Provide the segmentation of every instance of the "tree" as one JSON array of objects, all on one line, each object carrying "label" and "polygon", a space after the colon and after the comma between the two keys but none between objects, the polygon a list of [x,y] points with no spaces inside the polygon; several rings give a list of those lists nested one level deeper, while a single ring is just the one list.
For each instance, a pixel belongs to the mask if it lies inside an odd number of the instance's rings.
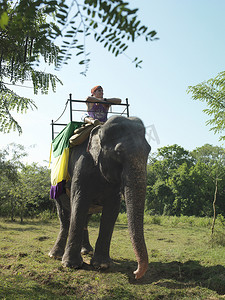
[{"label": "tree", "polygon": [[171,171],[172,173],[174,169],[176,169],[185,162],[186,162],[189,166],[193,164],[193,159],[189,152],[182,147],[176,144],[174,144],[174,145],[162,147],[158,149],[156,155],[152,158],[152,162],[155,162],[158,167],[158,172],[160,175],[162,179],[167,179]]},{"label": "tree", "polygon": [[202,102],[206,102],[207,108],[202,111],[212,118],[205,123],[211,126],[210,130],[214,131],[216,133],[222,134],[219,140],[225,140],[225,135],[223,135],[225,128],[225,70],[215,77],[194,86],[189,86],[187,92],[192,94],[192,98],[195,100],[198,100]]},{"label": "tree", "polygon": [[4,150],[0,150],[0,171],[1,177],[5,177],[9,180],[11,181],[15,181],[17,178],[17,172],[16,168],[11,161],[7,161],[6,157],[8,154],[7,150],[5,148]]},{"label": "tree", "polygon": [[23,159],[27,154],[23,146],[15,144],[9,144],[5,150],[0,151],[0,215],[10,215],[13,222],[15,216],[19,215],[22,223],[25,215],[28,216],[32,216],[37,215],[45,210],[52,208],[52,202],[49,198],[50,182],[50,170],[37,164],[28,165],[23,163]]},{"label": "tree", "polygon": [[[213,183],[214,185],[214,197],[212,196],[213,217],[212,228],[212,235],[213,233],[215,224],[217,209],[221,209],[221,208],[225,207],[224,202],[224,200],[221,201],[221,194],[223,194],[224,187],[223,183],[224,181],[225,169],[224,171],[225,163],[225,151],[222,147],[214,146],[207,144],[197,149],[195,149],[192,153],[192,155],[200,161],[204,162],[207,166],[210,166],[210,171],[208,172],[208,176]],[[217,204],[218,200],[222,203]]]},{"label": "tree", "polygon": [[213,188],[213,183],[208,175],[209,168],[203,162],[198,162],[194,165],[189,168],[185,162],[176,170],[174,172],[170,178],[169,183],[175,197],[175,200],[173,204],[173,212],[177,215],[184,215],[207,216],[211,215],[211,199]]},{"label": "tree", "polygon": [[[54,92],[57,83],[61,82],[57,76],[38,70],[38,64],[41,57],[45,63],[53,64],[57,70],[70,59],[73,50],[77,56],[82,57],[79,64],[84,66],[84,70],[82,74],[86,75],[90,60],[88,51],[86,48],[86,40],[89,35],[93,36],[96,41],[102,43],[105,48],[116,56],[125,52],[131,42],[135,42],[139,36],[143,36],[148,42],[156,39],[154,30],[150,31],[145,25],[142,25],[137,15],[138,9],[131,9],[128,2],[120,0],[74,0],[70,1],[60,0],[17,0],[12,7],[10,0],[4,0],[0,5],[0,105],[0,131],[5,132],[12,130],[18,130],[20,134],[23,131],[11,113],[14,109],[22,113],[37,107],[32,100],[20,96],[14,93],[11,89],[7,88],[7,84],[23,83],[27,80],[31,80],[36,94],[39,90],[43,93],[47,93],[51,84]],[[136,57],[133,61],[136,67],[140,67],[142,61]]]},{"label": "tree", "polygon": [[16,130],[21,133],[22,129],[13,116],[11,111],[15,110],[18,112],[23,113],[30,109],[36,108],[35,103],[30,99],[18,95],[6,86],[10,83],[13,85],[19,83],[23,83],[28,80],[32,81],[35,95],[39,90],[43,93],[48,93],[50,82],[55,92],[56,82],[60,81],[55,75],[36,70],[36,67],[41,55],[45,63],[57,65],[59,49],[48,37],[42,27],[46,24],[46,15],[40,10],[38,10],[34,1],[23,1],[17,2],[12,8],[9,1],[5,1],[5,11],[8,17],[8,24],[0,32],[0,119],[1,126],[0,131],[5,132],[12,130]]},{"label": "tree", "polygon": [[0,210],[1,214],[4,214],[4,211],[7,211],[7,206],[11,207],[10,212],[11,210],[11,219],[14,220],[14,202],[10,194],[10,187],[18,181],[17,170],[16,168],[12,162],[7,160],[7,157],[8,153],[6,149],[4,150],[0,150]]},{"label": "tree", "polygon": [[189,152],[182,147],[176,144],[173,145],[162,147],[158,149],[156,154],[150,157],[150,165],[148,168],[148,176],[147,193],[146,210],[153,210],[159,214],[173,214],[173,203],[175,198],[175,194],[172,190],[171,182],[171,178],[178,168],[185,162],[189,167],[194,162]]},{"label": "tree", "polygon": [[40,166],[34,163],[31,165],[25,165],[19,174],[19,179],[15,186],[14,185],[13,194],[16,200],[16,203],[20,217],[21,223],[23,222],[24,214],[32,216],[50,208],[52,204],[49,198],[50,182],[50,171],[45,167]]},{"label": "tree", "polygon": [[0,172],[1,170],[0,177],[0,201],[1,211],[4,210],[5,212],[10,211],[11,219],[13,222],[15,215],[16,205],[16,201],[13,192],[15,186],[19,181],[18,170],[21,170],[24,165],[21,159],[27,155],[23,146],[12,143],[4,149],[0,151]]},{"label": "tree", "polygon": [[199,161],[200,161],[208,165],[218,165],[218,168],[221,163],[224,167],[225,165],[225,149],[219,146],[215,146],[208,144],[206,144],[201,147],[198,147],[192,151],[191,151],[190,155],[191,154],[196,162]]},{"label": "tree", "polygon": [[[159,148],[156,153],[151,159],[147,169],[147,183],[146,210],[159,214],[175,215],[179,215],[212,216],[213,210],[220,214],[224,214],[225,208],[225,204],[224,200],[225,194],[224,186],[225,178],[225,153],[223,148],[206,144],[190,152],[177,145],[175,145]],[[215,198],[214,205],[213,207],[212,203]]]}]

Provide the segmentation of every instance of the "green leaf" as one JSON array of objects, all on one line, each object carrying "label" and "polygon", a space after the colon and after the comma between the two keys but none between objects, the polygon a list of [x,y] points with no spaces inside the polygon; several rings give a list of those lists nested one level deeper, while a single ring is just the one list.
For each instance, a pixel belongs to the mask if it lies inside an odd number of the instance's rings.
[{"label": "green leaf", "polygon": [[8,25],[9,18],[7,12],[3,12],[0,17],[0,26],[3,30],[4,29],[6,28],[4,27]]},{"label": "green leaf", "polygon": [[55,10],[55,7],[48,7],[44,9],[44,11],[47,15],[48,14],[55,12],[56,8]]}]

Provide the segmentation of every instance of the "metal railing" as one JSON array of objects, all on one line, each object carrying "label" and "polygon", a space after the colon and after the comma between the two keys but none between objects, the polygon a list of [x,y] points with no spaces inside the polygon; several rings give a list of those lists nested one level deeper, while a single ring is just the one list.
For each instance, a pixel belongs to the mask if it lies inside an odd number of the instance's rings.
[{"label": "metal railing", "polygon": [[[66,106],[63,112],[59,118],[55,121],[52,120],[51,124],[52,130],[52,140],[54,139],[56,134],[58,134],[58,132],[55,132],[55,126],[64,126],[64,127],[68,124],[64,123],[57,123],[61,118],[65,112],[68,104],[69,102],[69,116],[70,122],[74,121],[73,116],[73,112],[83,112],[83,113],[87,112],[87,109],[74,109],[73,103],[84,103],[85,105],[89,102],[90,103],[103,103],[101,102],[91,102],[84,100],[73,100],[72,98],[72,94],[69,94],[69,98],[66,103]],[[129,117],[129,107],[128,98],[126,98],[126,103],[117,104],[111,103],[110,104],[110,109],[108,112],[109,116],[110,114],[115,115],[127,115],[125,116]],[[119,107],[125,107],[123,111],[121,112],[117,111],[113,111],[113,108],[114,106]]]}]

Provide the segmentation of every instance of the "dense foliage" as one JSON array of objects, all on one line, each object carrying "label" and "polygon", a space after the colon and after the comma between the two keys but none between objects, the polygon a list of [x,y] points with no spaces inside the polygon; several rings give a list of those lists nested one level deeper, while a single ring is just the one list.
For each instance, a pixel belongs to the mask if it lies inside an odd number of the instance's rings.
[{"label": "dense foliage", "polygon": [[23,159],[26,155],[24,147],[20,145],[10,144],[6,149],[0,152],[0,171],[1,169],[0,178],[0,216],[10,216],[12,221],[18,215],[23,223],[23,217],[31,217],[38,216],[42,211],[54,209],[54,203],[49,199],[50,179],[50,170],[44,167],[34,163],[29,165],[23,163]]},{"label": "dense foliage", "polygon": [[[159,148],[157,152],[151,156],[147,168],[147,182],[146,213],[151,215],[196,216],[213,216],[213,202],[215,194],[216,183],[217,181],[216,205],[216,213],[225,216],[225,191],[224,187],[225,177],[225,150],[221,147],[206,144],[192,151],[188,151],[177,145]],[[54,202],[49,198],[50,182],[50,170],[37,164],[27,165],[22,162],[26,153],[23,146],[14,144],[8,146],[7,149],[0,151],[0,216],[8,216],[13,220],[15,216],[19,216],[22,222],[24,217],[32,217],[37,216],[47,210],[54,211]],[[121,213],[127,210],[123,201],[121,207]]]},{"label": "dense foliage", "polygon": [[148,167],[148,178],[147,191],[146,212],[153,214],[165,215],[208,216],[213,216],[213,202],[215,194],[216,182],[218,183],[218,189],[216,195],[216,213],[225,215],[225,191],[224,187],[225,177],[225,150],[221,147],[207,144],[192,151],[188,151],[178,145],[174,145],[160,148],[156,154],[151,157]]},{"label": "dense foliage", "polygon": [[[35,103],[30,99],[26,98],[15,93],[11,88],[12,85],[18,84],[22,84],[27,81],[31,81],[35,94],[39,91],[43,93],[47,93],[51,85],[54,92],[57,83],[62,83],[56,75],[44,71],[48,65],[53,65],[57,71],[62,65],[67,64],[73,53],[79,57],[78,63],[84,67],[81,73],[86,76],[90,60],[87,43],[87,39],[89,35],[93,37],[95,41],[100,43],[110,52],[116,56],[125,52],[130,44],[135,41],[140,37],[144,37],[147,42],[156,39],[156,31],[147,29],[149,28],[142,24],[137,15],[138,9],[131,9],[129,3],[121,0],[74,0],[70,1],[62,0],[20,0],[16,1],[4,0],[0,4],[0,131],[5,132],[16,130],[21,134],[22,130],[12,113],[14,111],[23,113],[36,107]],[[133,61],[136,67],[140,67],[142,61],[136,57]]]},{"label": "dense foliage", "polygon": [[7,24],[0,29],[0,117],[0,131],[4,132],[8,132],[12,130],[17,130],[20,134],[22,131],[12,112],[24,113],[29,109],[33,109],[37,107],[32,100],[19,95],[10,88],[17,83],[22,84],[26,81],[31,81],[34,89],[34,93],[37,94],[39,90],[43,93],[47,93],[51,84],[54,92],[55,91],[56,83],[61,81],[55,75],[44,72],[38,68],[38,64],[41,58],[45,64],[52,64],[57,65],[59,49],[47,36],[43,28],[47,22],[45,13],[37,8],[34,1],[20,1],[13,4],[12,6],[11,1],[5,1],[5,7],[1,7],[0,14],[3,10],[8,18]]}]

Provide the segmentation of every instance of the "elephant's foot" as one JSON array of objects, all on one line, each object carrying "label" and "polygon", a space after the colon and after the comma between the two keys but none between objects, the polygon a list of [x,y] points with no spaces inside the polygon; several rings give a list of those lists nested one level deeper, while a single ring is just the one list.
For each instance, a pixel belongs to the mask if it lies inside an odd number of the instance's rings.
[{"label": "elephant's foot", "polygon": [[94,255],[94,256],[91,261],[91,264],[95,267],[93,268],[100,269],[105,269],[109,268],[112,262],[113,261],[109,258],[111,257],[107,257],[100,255]]},{"label": "elephant's foot", "polygon": [[93,255],[93,249],[90,245],[90,247],[86,246],[82,246],[81,250],[81,254],[84,255],[88,255],[86,254]]},{"label": "elephant's foot", "polygon": [[64,250],[60,249],[53,248],[49,253],[48,256],[51,258],[58,259],[62,259],[64,252]]},{"label": "elephant's foot", "polygon": [[81,250],[81,254],[93,254],[93,249],[89,241],[88,229],[87,231],[87,229],[84,229],[83,236],[82,246]]},{"label": "elephant's foot", "polygon": [[77,269],[81,268],[83,264],[83,260],[81,256],[80,255],[76,258],[70,259],[64,255],[62,259],[62,263],[63,267],[73,268]]}]

